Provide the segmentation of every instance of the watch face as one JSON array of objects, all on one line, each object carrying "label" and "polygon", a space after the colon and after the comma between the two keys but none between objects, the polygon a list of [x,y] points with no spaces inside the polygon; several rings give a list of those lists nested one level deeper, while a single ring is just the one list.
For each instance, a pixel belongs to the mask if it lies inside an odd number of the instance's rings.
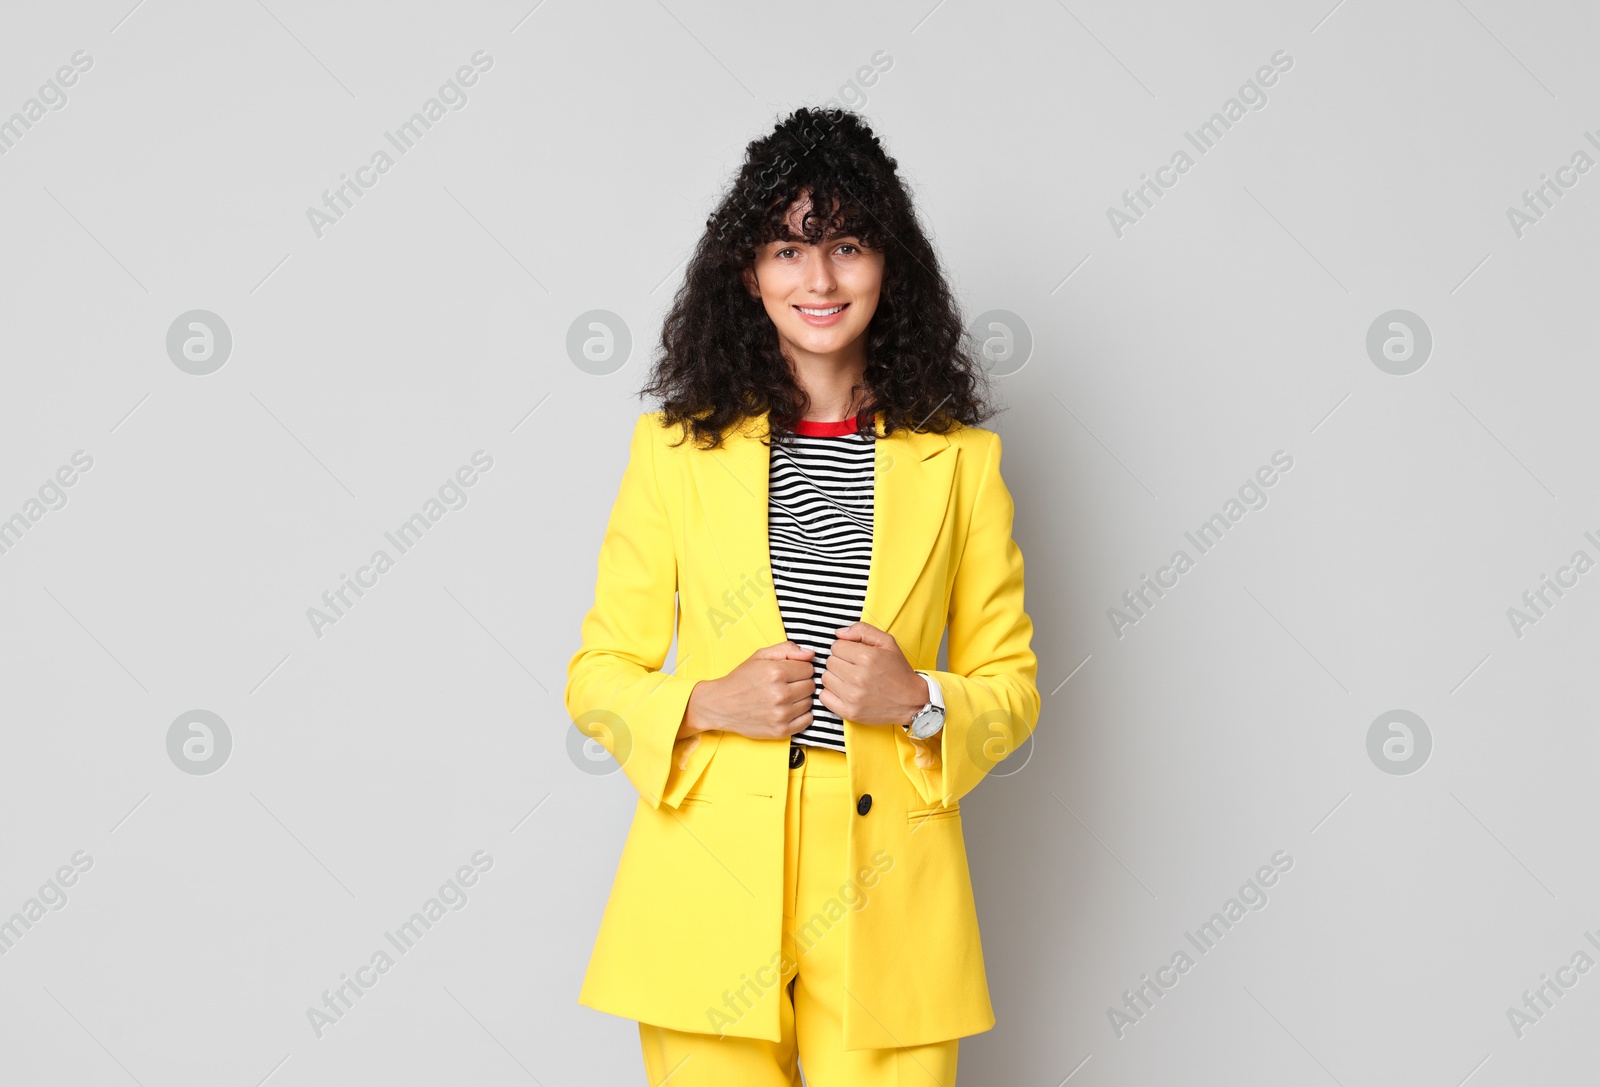
[{"label": "watch face", "polygon": [[944,712],[937,707],[930,707],[919,713],[913,720],[909,730],[912,736],[918,739],[925,739],[932,735],[942,727],[944,716]]}]

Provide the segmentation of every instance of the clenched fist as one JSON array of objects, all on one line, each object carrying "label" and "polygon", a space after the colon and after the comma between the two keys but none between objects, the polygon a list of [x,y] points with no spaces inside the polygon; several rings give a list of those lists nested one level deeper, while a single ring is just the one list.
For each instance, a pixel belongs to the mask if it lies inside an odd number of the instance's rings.
[{"label": "clenched fist", "polygon": [[863,620],[837,630],[839,638],[832,644],[818,699],[824,707],[844,718],[870,725],[905,725],[927,703],[929,690],[926,681],[913,670],[893,636]]},{"label": "clenched fist", "polygon": [[810,725],[814,685],[813,651],[788,640],[758,650],[721,679],[699,681],[692,689],[677,739],[713,730],[734,732],[758,739],[778,739],[790,737]]}]

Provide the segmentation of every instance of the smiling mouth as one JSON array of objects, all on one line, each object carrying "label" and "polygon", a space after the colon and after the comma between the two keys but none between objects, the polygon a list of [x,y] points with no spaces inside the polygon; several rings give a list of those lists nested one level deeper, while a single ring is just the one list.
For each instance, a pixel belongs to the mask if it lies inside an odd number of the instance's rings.
[{"label": "smiling mouth", "polygon": [[836,306],[824,308],[811,308],[798,306],[794,307],[806,315],[817,317],[821,317],[830,316],[842,311],[849,304],[841,304]]}]

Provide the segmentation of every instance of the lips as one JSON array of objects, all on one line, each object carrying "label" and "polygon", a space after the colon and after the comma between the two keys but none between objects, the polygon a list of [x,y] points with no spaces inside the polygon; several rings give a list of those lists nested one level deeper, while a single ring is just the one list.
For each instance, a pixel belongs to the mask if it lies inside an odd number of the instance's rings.
[{"label": "lips", "polygon": [[814,327],[828,327],[841,321],[850,303],[842,303],[834,306],[816,307],[802,307],[797,305],[793,307],[805,323]]}]

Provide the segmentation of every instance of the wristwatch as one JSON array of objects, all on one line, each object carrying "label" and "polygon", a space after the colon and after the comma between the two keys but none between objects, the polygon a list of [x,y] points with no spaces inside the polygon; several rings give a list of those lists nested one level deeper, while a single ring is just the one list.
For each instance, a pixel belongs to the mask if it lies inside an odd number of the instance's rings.
[{"label": "wristwatch", "polygon": [[919,670],[917,674],[923,676],[928,686],[929,702],[915,714],[911,721],[902,725],[909,736],[919,740],[926,740],[937,734],[943,726],[945,717],[945,706],[940,685],[932,676]]}]

